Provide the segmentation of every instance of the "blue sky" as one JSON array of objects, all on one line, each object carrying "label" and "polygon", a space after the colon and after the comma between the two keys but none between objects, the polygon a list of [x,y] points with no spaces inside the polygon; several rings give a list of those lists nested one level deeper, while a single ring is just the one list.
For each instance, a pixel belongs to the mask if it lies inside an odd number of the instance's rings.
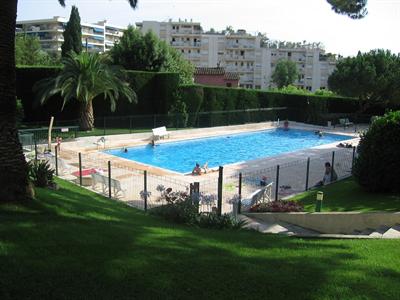
[{"label": "blue sky", "polygon": [[400,0],[368,0],[368,16],[361,20],[352,20],[347,17],[335,14],[325,0],[189,0],[139,0],[139,7],[135,10],[130,9],[127,0],[66,0],[68,6],[62,9],[57,0],[18,0],[18,20],[25,20],[58,16],[69,17],[71,5],[78,6],[82,21],[93,22],[106,19],[112,24],[124,26],[140,21],[149,20],[166,21],[171,18],[175,20],[181,18],[201,22],[204,29],[214,28],[220,30],[229,25],[236,29],[245,29],[249,32],[264,32],[272,39],[295,41],[303,41],[322,42],[328,52],[339,53],[343,55],[355,55],[359,50],[363,52],[378,48],[388,49],[396,53],[400,53],[400,40],[397,32],[400,27]]}]

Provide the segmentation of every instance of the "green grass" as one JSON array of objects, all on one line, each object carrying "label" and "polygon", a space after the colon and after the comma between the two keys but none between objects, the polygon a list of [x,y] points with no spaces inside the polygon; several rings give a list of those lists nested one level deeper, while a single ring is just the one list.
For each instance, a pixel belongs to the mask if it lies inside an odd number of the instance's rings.
[{"label": "green grass", "polygon": [[0,299],[211,299],[400,299],[400,240],[310,240],[263,234],[251,231],[227,231],[209,230],[171,224],[146,214],[60,180],[60,191],[37,189],[37,201],[17,205],[0,204]]},{"label": "green grass", "polygon": [[400,211],[400,194],[371,193],[364,190],[355,182],[353,178],[350,178],[345,180],[336,182],[336,183],[306,192],[293,197],[292,200],[297,200],[304,204],[304,210],[314,212],[315,210],[316,195],[317,191],[324,191],[323,211],[359,211],[363,212],[374,211]]}]

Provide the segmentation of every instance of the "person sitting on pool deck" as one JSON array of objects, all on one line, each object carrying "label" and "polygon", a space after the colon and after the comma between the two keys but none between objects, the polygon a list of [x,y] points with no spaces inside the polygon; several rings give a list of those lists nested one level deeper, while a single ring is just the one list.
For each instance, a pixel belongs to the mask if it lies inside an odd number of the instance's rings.
[{"label": "person sitting on pool deck", "polygon": [[196,164],[192,171],[192,175],[201,175],[202,173],[202,171],[199,164],[197,162]]}]

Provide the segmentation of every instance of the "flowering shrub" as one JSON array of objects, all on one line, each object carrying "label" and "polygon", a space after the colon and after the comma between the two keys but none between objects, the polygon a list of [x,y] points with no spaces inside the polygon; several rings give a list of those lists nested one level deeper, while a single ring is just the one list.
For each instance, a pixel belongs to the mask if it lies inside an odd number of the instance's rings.
[{"label": "flowering shrub", "polygon": [[279,201],[265,202],[254,205],[250,208],[250,212],[302,212],[303,210],[303,205],[296,201],[287,200],[289,201]]},{"label": "flowering shrub", "polygon": [[191,196],[186,192],[179,191],[173,192],[171,188],[165,189],[160,188],[159,192],[162,193],[162,200],[166,200],[167,204],[151,209],[149,213],[160,216],[168,220],[178,223],[183,223],[191,225],[195,225],[202,227],[221,229],[240,229],[244,224],[244,222],[237,219],[230,215],[225,215],[219,216],[214,213],[199,213],[199,204],[211,206],[216,202],[216,195],[200,193],[195,193]]}]

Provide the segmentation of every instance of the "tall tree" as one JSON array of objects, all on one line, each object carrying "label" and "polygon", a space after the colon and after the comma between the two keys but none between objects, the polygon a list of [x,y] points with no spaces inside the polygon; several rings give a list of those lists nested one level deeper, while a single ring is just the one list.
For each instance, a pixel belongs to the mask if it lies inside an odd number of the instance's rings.
[{"label": "tall tree", "polygon": [[[28,183],[27,174],[27,168],[21,145],[18,139],[18,134],[16,126],[16,99],[15,52],[15,34],[17,11],[17,0],[9,0],[5,1],[0,1],[0,97],[0,196],[0,201],[19,201],[27,198],[27,187]],[[128,0],[132,8],[136,8],[137,0]],[[65,0],[59,0],[59,3],[64,6]]]},{"label": "tall tree", "polygon": [[94,126],[93,101],[97,96],[102,95],[111,101],[111,111],[114,111],[116,107],[116,101],[121,97],[127,98],[129,102],[136,101],[136,95],[125,80],[125,73],[121,67],[108,65],[108,56],[101,56],[96,53],[88,53],[84,52],[80,54],[70,53],[68,57],[63,60],[64,67],[57,77],[53,77],[37,82],[34,87],[38,99],[42,104],[54,95],[59,94],[63,97],[63,108],[70,100],[76,100],[80,102],[80,130],[92,130]]},{"label": "tall tree", "polygon": [[119,42],[111,49],[110,54],[115,64],[121,65],[126,69],[132,70],[155,71],[160,71],[175,72],[179,73],[180,83],[192,83],[193,79],[194,67],[191,62],[184,59],[178,51],[159,39],[152,31],[150,31],[143,35],[139,30],[130,26],[125,31]]},{"label": "tall tree", "polygon": [[63,33],[64,41],[61,47],[62,51],[62,57],[65,57],[72,51],[78,54],[82,52],[82,34],[81,21],[78,9],[76,6],[72,6],[69,20],[65,28]]},{"label": "tall tree", "polygon": [[115,64],[121,65],[125,68],[131,70],[158,71],[162,70],[165,61],[168,53],[168,50],[165,43],[162,43],[152,31],[150,31],[143,35],[138,29],[133,28],[133,26],[129,26],[125,31],[119,42],[111,49],[110,54]]},{"label": "tall tree", "polygon": [[363,53],[359,52],[356,57],[349,57],[342,60],[338,63],[335,70],[328,79],[329,88],[341,95],[345,96],[358,97],[360,100],[360,108],[365,109],[371,104],[381,104],[386,105],[389,103],[400,104],[400,59],[399,55],[392,54],[389,50],[373,50],[367,53]]},{"label": "tall tree", "polygon": [[296,80],[298,73],[297,66],[295,62],[288,60],[279,60],[272,75],[272,81],[276,84],[278,88],[281,88],[287,86],[291,84]]}]

